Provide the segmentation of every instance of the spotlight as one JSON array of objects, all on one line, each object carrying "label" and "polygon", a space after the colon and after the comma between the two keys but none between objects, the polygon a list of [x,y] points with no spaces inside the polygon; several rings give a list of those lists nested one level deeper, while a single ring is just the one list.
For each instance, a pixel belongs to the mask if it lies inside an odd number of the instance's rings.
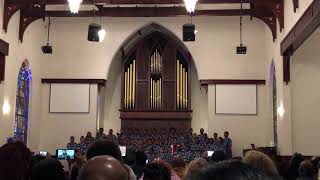
[{"label": "spotlight", "polygon": [[195,25],[191,23],[186,23],[188,24],[184,24],[183,27],[183,41],[195,41],[195,35],[197,32],[196,28],[195,30]]},{"label": "spotlight", "polygon": [[242,44],[236,48],[237,54],[246,54],[247,52],[247,47],[242,45]]},{"label": "spotlight", "polygon": [[52,54],[53,52],[52,46],[49,45],[50,36],[50,32],[51,20],[49,16],[48,29],[47,40],[47,44],[41,48],[43,53],[46,54]]}]

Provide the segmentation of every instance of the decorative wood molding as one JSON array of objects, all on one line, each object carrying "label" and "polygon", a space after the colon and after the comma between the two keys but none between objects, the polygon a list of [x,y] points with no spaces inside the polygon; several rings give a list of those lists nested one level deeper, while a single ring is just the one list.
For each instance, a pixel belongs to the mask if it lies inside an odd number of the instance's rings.
[{"label": "decorative wood molding", "polygon": [[320,0],[314,0],[307,9],[290,31],[283,41],[281,43],[281,54],[284,55],[290,51],[292,53],[291,54],[295,52],[311,34],[317,29],[320,24]]},{"label": "decorative wood molding", "polygon": [[123,120],[191,120],[192,118],[192,110],[181,111],[173,110],[120,110],[120,118]]},{"label": "decorative wood molding", "polygon": [[44,84],[49,84],[53,83],[62,84],[68,83],[73,84],[98,84],[100,86],[105,86],[106,84],[106,80],[104,79],[43,79],[40,81]]},{"label": "decorative wood molding", "polygon": [[206,86],[212,84],[248,84],[265,85],[266,83],[266,81],[264,80],[248,80],[250,79],[244,80],[227,79],[202,79],[204,80],[200,80],[201,87],[202,86]]},{"label": "decorative wood molding", "polygon": [[293,27],[288,34],[281,43],[281,53],[283,57],[283,80],[287,85],[290,81],[290,57],[308,38],[319,26],[320,24],[320,0],[314,0],[304,13]]},{"label": "decorative wood molding", "polygon": [[294,12],[296,12],[296,9],[299,8],[299,0],[292,0],[293,2]]},{"label": "decorative wood molding", "polygon": [[9,44],[1,39],[0,40],[0,82],[4,81],[5,75],[5,71],[6,57],[9,53]]},{"label": "decorative wood molding", "polygon": [[[24,32],[31,23],[41,18],[48,17],[91,17],[95,15],[92,11],[81,11],[77,14],[72,14],[68,11],[45,11],[45,5],[61,5],[66,4],[66,0],[53,0],[49,1],[41,0],[5,0],[4,8],[3,29],[7,31],[9,21],[15,12],[21,10],[19,34],[19,38],[22,42]],[[85,0],[82,4],[95,4],[100,3],[115,4],[119,5],[124,4],[171,4],[174,6],[172,7],[106,7],[98,6],[98,14],[103,17],[164,17],[187,16],[188,14],[182,4],[184,4],[182,0],[164,0],[160,1],[140,0]],[[202,0],[201,3],[204,4],[231,3],[238,3],[242,2],[251,4],[251,9],[245,9],[242,14],[260,19],[267,24],[271,31],[274,39],[275,40],[277,36],[277,26],[276,19],[279,19],[280,31],[284,28],[284,9],[283,0],[261,1],[263,0]],[[194,16],[239,16],[242,12],[238,9],[225,9],[223,10],[197,10],[194,14]]]}]

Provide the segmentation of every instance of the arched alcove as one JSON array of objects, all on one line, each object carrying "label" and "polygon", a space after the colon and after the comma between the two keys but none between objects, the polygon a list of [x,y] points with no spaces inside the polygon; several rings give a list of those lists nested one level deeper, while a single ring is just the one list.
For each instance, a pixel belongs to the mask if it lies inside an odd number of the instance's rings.
[{"label": "arched alcove", "polygon": [[[176,125],[187,128],[191,126],[191,120],[197,115],[196,119],[200,119],[199,117],[207,114],[207,97],[206,93],[201,93],[199,80],[198,79],[198,74],[194,63],[192,57],[183,42],[174,34],[163,26],[156,23],[151,23],[138,30],[126,39],[126,40],[119,49],[110,65],[108,72],[108,84],[105,91],[105,104],[104,119],[103,123],[105,128],[113,128],[117,130],[121,128],[121,122],[119,116],[122,120],[122,125],[125,118],[135,127],[141,127],[141,124],[145,124],[146,121],[142,121],[141,116],[148,117],[142,120],[147,120],[154,125],[160,121],[168,126],[175,126]],[[188,78],[190,82],[188,90],[190,101],[187,106],[187,108],[183,110],[185,115],[174,114],[176,111],[176,104],[171,104],[170,108],[163,108],[161,103],[161,109],[153,110],[148,108],[151,106],[147,103],[143,106],[138,108],[131,112],[124,108],[124,87],[123,79],[127,67],[137,58],[133,55],[137,50],[138,45],[143,46],[144,42],[151,40],[154,41],[157,39],[155,44],[149,46],[150,50],[147,54],[141,53],[149,58],[154,52],[159,52],[161,56],[165,55],[162,48],[164,48],[163,41],[167,41],[174,45],[178,52],[176,55],[184,58],[184,60],[188,63],[190,75]],[[171,121],[165,121],[172,118],[176,120],[173,125]],[[158,117],[162,115],[162,119],[158,119],[154,117],[158,112]],[[176,58],[171,60],[176,64],[177,60]],[[183,126],[183,120],[187,120]],[[172,98],[176,101],[176,97],[170,97]],[[202,114],[201,116],[200,109],[202,109]],[[167,114],[163,115],[164,110]],[[175,67],[172,71],[176,71]],[[145,87],[149,88],[149,84]],[[147,94],[150,90],[146,90]],[[129,114],[133,112],[133,116]],[[206,125],[198,125],[202,127]],[[150,67],[145,67],[149,70]],[[200,102],[204,105],[199,105]]]}]

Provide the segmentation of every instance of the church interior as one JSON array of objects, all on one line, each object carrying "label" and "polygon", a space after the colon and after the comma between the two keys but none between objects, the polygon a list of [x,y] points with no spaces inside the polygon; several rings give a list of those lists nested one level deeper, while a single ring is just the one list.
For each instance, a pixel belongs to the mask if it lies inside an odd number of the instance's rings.
[{"label": "church interior", "polygon": [[0,83],[0,147],[12,140],[22,142],[33,152],[47,152],[54,155],[57,149],[65,149],[71,135],[78,141],[90,131],[94,137],[102,128],[106,132],[112,129],[114,134],[118,136],[120,145],[130,142],[124,137],[131,136],[130,132],[151,132],[147,135],[162,131],[171,134],[172,130],[183,133],[192,130],[196,137],[202,130],[208,139],[213,138],[215,133],[222,138],[227,131],[232,141],[232,157],[243,157],[245,152],[256,147],[279,158],[290,159],[297,152],[308,158],[320,155],[320,144],[316,143],[316,138],[320,137],[318,118],[320,97],[320,63],[317,49],[320,42],[320,0],[0,0]]}]

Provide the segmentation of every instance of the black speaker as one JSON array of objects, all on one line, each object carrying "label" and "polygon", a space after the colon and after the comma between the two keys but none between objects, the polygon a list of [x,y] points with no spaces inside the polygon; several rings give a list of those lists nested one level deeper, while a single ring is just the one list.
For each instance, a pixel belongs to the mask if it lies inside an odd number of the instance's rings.
[{"label": "black speaker", "polygon": [[99,42],[99,35],[98,33],[101,29],[101,25],[95,23],[91,23],[89,26],[88,33],[88,41]]},{"label": "black speaker", "polygon": [[195,25],[191,23],[186,23],[188,24],[184,24],[183,27],[183,41],[195,41]]},{"label": "black speaker", "polygon": [[242,45],[241,45],[236,48],[237,54],[246,54],[247,52],[247,47]]},{"label": "black speaker", "polygon": [[42,48],[41,48],[43,53],[46,54],[52,54],[53,52],[52,46],[46,45],[47,46],[42,46]]}]

